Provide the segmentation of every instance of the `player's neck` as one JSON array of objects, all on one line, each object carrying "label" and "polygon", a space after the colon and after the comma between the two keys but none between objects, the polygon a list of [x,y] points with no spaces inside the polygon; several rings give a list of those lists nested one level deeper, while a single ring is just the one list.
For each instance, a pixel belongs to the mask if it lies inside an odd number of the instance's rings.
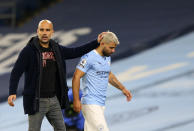
[{"label": "player's neck", "polygon": [[96,48],[97,53],[102,56],[104,56],[102,52],[102,50],[99,46],[98,48]]},{"label": "player's neck", "polygon": [[49,42],[48,44],[44,44],[40,42],[40,45],[44,48],[49,48]]}]

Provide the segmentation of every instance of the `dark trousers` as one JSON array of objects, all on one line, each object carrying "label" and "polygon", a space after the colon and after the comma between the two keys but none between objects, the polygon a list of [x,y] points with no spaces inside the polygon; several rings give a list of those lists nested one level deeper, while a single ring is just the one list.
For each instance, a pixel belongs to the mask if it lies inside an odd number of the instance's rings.
[{"label": "dark trousers", "polygon": [[55,97],[49,98],[40,98],[40,105],[39,112],[36,113],[32,115],[28,115],[29,128],[28,131],[40,131],[43,118],[44,118],[45,115],[51,125],[53,126],[54,130],[55,131],[66,131],[66,129],[62,114],[59,102],[56,96]]}]

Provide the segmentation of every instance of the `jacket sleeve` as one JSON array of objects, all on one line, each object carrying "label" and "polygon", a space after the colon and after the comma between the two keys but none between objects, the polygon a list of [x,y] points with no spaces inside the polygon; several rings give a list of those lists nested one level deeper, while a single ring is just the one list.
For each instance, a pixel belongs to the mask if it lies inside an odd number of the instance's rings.
[{"label": "jacket sleeve", "polygon": [[20,79],[20,78],[25,70],[29,60],[28,55],[29,52],[24,48],[20,53],[17,60],[16,61],[16,62],[11,72],[9,84],[9,95],[12,95],[17,93],[18,84]]},{"label": "jacket sleeve", "polygon": [[80,57],[83,55],[96,48],[99,46],[99,42],[98,44],[97,40],[93,40],[95,41],[92,41],[82,46],[73,48],[69,48],[62,46],[60,46],[62,53],[65,59],[71,59],[75,58]]}]

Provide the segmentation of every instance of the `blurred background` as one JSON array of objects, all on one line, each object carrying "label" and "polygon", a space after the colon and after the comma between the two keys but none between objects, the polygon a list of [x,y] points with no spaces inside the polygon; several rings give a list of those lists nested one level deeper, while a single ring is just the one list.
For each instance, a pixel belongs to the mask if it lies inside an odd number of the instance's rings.
[{"label": "blurred background", "polygon": [[[109,30],[115,33],[118,37],[121,43],[117,48],[115,54],[112,55],[112,63],[111,68],[118,78],[133,94],[133,100],[127,103],[125,98],[120,91],[111,86],[108,87],[105,115],[110,131],[193,131],[194,127],[194,0],[112,0],[17,0],[0,0],[0,131],[27,130],[28,127],[27,118],[23,111],[22,95],[23,85],[23,78],[21,78],[18,91],[16,103],[14,108],[8,106],[7,101],[10,72],[17,58],[20,51],[27,43],[30,38],[36,35],[37,26],[40,20],[44,19],[48,19],[52,21],[54,25],[55,34],[53,38],[64,46],[73,47],[82,45],[89,41],[96,39],[99,33]],[[71,89],[71,77],[80,58],[67,61],[67,70],[68,84]],[[53,131],[52,127],[46,119],[44,119],[41,130],[44,131]],[[76,125],[68,127],[68,131],[76,131]]]}]

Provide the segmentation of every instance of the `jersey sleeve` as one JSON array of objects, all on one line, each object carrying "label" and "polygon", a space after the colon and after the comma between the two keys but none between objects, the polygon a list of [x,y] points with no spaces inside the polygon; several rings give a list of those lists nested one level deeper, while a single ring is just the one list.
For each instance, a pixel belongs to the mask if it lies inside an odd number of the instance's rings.
[{"label": "jersey sleeve", "polygon": [[76,68],[86,73],[91,67],[91,63],[90,59],[87,54],[83,56],[82,56],[79,63],[78,64]]}]

